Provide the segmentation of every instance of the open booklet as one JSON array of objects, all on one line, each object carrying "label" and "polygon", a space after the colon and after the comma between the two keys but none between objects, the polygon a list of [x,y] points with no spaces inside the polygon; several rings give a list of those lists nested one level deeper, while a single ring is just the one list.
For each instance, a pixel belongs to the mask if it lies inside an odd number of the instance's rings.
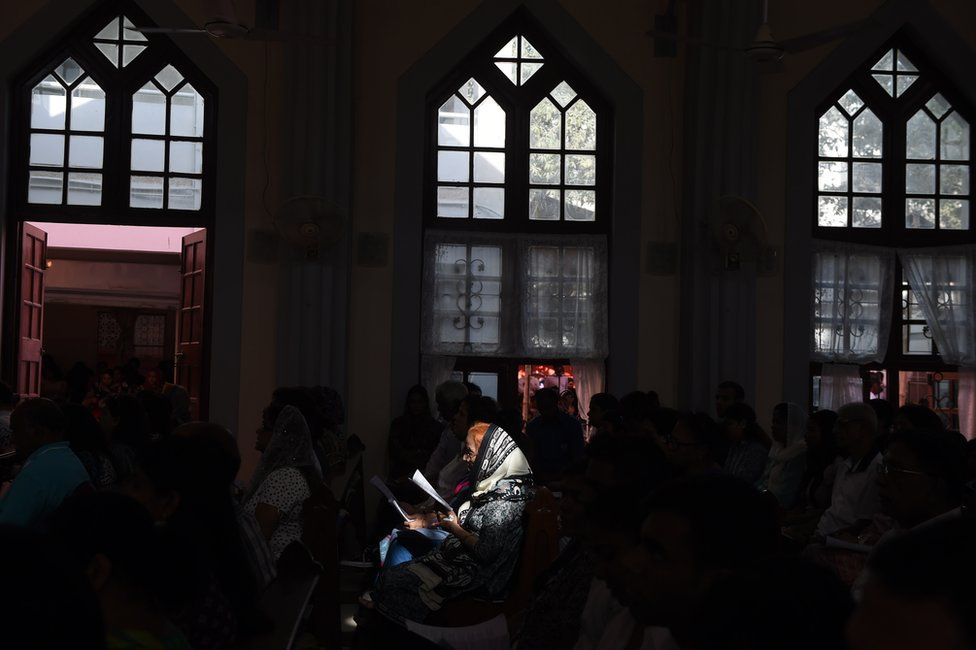
[{"label": "open booklet", "polygon": [[[430,497],[444,508],[445,512],[450,512],[452,508],[436,491],[418,469],[411,478],[411,481],[419,487]],[[386,484],[379,476],[374,475],[369,482],[380,491],[394,509],[396,509],[405,521],[409,521],[413,518],[406,513],[397,501],[395,497]]]}]

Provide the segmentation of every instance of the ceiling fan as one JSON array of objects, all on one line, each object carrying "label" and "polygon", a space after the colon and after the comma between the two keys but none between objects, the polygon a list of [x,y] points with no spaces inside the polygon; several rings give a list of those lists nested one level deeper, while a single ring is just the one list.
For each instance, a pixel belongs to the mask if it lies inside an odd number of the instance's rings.
[{"label": "ceiling fan", "polygon": [[[199,34],[221,39],[275,42],[302,41],[324,44],[323,40],[312,35],[261,28],[249,27],[238,20],[232,0],[205,0],[210,18],[205,21],[202,27],[126,27],[127,30],[148,34]],[[277,25],[278,9],[278,0],[258,0],[256,14],[266,18],[266,22]]]},{"label": "ceiling fan", "polygon": [[777,71],[776,64],[782,60],[785,54],[806,51],[847,36],[873,24],[874,20],[870,18],[783,40],[778,40],[774,37],[768,21],[768,0],[762,0],[761,23],[751,41],[744,46],[737,46],[712,42],[702,39],[677,35],[677,22],[673,17],[675,4],[673,0],[669,3],[667,13],[671,20],[655,20],[656,27],[647,33],[651,38],[686,43],[690,45],[743,53],[751,60],[760,65],[763,71]]}]

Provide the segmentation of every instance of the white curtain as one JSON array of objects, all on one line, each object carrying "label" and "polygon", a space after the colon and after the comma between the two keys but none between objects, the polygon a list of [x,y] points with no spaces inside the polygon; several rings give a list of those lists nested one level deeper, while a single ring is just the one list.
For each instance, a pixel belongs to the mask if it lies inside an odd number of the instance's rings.
[{"label": "white curtain", "polygon": [[816,245],[813,257],[812,328],[812,355],[815,360],[832,363],[862,363],[882,361],[885,355],[891,323],[891,300],[894,277],[894,253],[889,250],[870,247],[820,242]]},{"label": "white curtain", "polygon": [[456,360],[454,356],[430,355],[422,355],[421,360],[421,383],[428,391],[432,407],[432,413],[437,414],[435,397],[436,389],[439,385],[451,379]]},{"label": "white curtain", "polygon": [[945,363],[967,367],[976,367],[976,310],[974,306],[974,273],[976,269],[974,249],[955,249],[919,249],[899,252],[906,278],[923,312],[932,337],[938,347],[940,355]]},{"label": "white curtain", "polygon": [[551,236],[543,238],[506,234],[428,231],[425,240],[421,351],[424,355],[459,356],[522,356],[532,358],[604,358],[607,353],[607,261],[605,236]]},{"label": "white curtain", "polygon": [[960,432],[968,439],[976,439],[976,369],[970,368],[961,368],[959,372],[959,382],[957,400]]},{"label": "white curtain", "polygon": [[605,239],[601,237],[577,237],[568,238],[520,238],[519,243],[519,263],[522,286],[521,353],[531,358],[571,357],[602,360],[607,354],[607,264]]},{"label": "white curtain", "polygon": [[820,408],[836,411],[845,404],[855,402],[863,402],[863,384],[858,365],[825,363],[822,370],[820,388]]},{"label": "white curtain", "polygon": [[588,420],[588,411],[590,398],[594,395],[605,391],[605,362],[601,359],[572,359],[571,364],[573,369],[574,381],[579,404],[579,413],[582,418]]}]

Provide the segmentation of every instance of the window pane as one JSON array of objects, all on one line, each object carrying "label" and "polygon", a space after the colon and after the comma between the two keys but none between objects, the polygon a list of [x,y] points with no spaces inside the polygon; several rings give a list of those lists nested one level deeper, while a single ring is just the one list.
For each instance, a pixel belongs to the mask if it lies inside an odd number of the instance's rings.
[{"label": "window pane", "polygon": [[29,161],[31,165],[40,165],[60,167],[63,166],[64,156],[64,136],[52,134],[43,134],[33,133],[30,137],[30,154]]},{"label": "window pane", "polygon": [[458,89],[458,94],[469,103],[473,105],[486,93],[479,83],[472,78]]},{"label": "window pane", "polygon": [[846,227],[848,224],[848,201],[847,197],[829,196],[820,196],[818,203],[818,225],[822,227]]},{"label": "window pane", "polygon": [[595,185],[596,179],[595,173],[596,161],[596,157],[591,155],[576,155],[570,154],[566,156],[565,167],[565,183],[568,185]]},{"label": "window pane", "polygon": [[68,182],[67,203],[70,205],[100,205],[101,201],[101,195],[102,175],[89,173],[68,173]]},{"label": "window pane", "polygon": [[169,181],[168,206],[171,209],[190,210],[199,210],[201,205],[202,185],[202,180],[197,178],[170,177]]},{"label": "window pane", "polygon": [[493,188],[475,187],[473,191],[474,197],[474,218],[479,219],[500,219],[504,218],[504,194],[505,190],[502,188]]},{"label": "window pane", "polygon": [[566,145],[567,149],[587,150],[591,151],[596,149],[596,113],[582,100],[578,100],[566,113]]},{"label": "window pane", "polygon": [[935,203],[934,199],[926,199],[910,198],[906,200],[906,228],[915,229],[931,229],[935,228]]},{"label": "window pane", "polygon": [[969,201],[960,199],[943,199],[940,203],[940,227],[944,229],[957,230],[964,230],[969,228]]},{"label": "window pane", "polygon": [[88,77],[72,91],[71,110],[71,129],[83,131],[103,131],[105,120],[105,92]]},{"label": "window pane", "polygon": [[64,81],[65,85],[70,86],[84,74],[84,71],[77,62],[70,58],[68,58],[59,66],[54,71],[57,76]]},{"label": "window pane", "polygon": [[880,228],[882,224],[882,206],[881,199],[872,197],[853,197],[853,216],[852,225],[856,228]]},{"label": "window pane", "polygon": [[926,104],[926,106],[937,119],[941,119],[950,109],[951,107],[946,99],[940,94],[935,94]]},{"label": "window pane", "polygon": [[131,45],[127,44],[123,46],[123,61],[122,63],[123,67],[128,66],[145,48],[145,46],[139,45]]},{"label": "window pane", "polygon": [[941,169],[940,188],[941,193],[947,195],[963,195],[969,193],[969,166],[965,165],[942,165]]},{"label": "window pane", "polygon": [[160,172],[164,171],[165,143],[161,140],[133,139],[131,147],[131,169],[135,171],[155,171]]},{"label": "window pane", "polygon": [[568,221],[595,221],[595,206],[596,192],[591,190],[566,190],[566,197],[565,219]]},{"label": "window pane", "polygon": [[[69,161],[69,166],[74,167],[100,169],[103,163],[103,138],[99,136],[70,136]],[[69,176],[69,197],[71,190],[71,180]]]},{"label": "window pane", "polygon": [[915,355],[930,355],[933,353],[932,340],[925,335],[926,326],[921,324],[910,324],[903,326],[903,353]]},{"label": "window pane", "polygon": [[520,64],[520,84],[526,83],[543,65],[542,63],[528,62],[524,62]]},{"label": "window pane", "polygon": [[474,167],[474,178],[475,182],[503,183],[505,179],[505,154],[500,152],[475,152]]},{"label": "window pane", "polygon": [[908,193],[925,194],[935,194],[935,165],[913,164],[908,164],[906,167],[906,190]]},{"label": "window pane", "polygon": [[917,80],[918,76],[916,75],[897,75],[895,79],[895,84],[896,96],[900,96]]},{"label": "window pane", "polygon": [[513,61],[512,62],[502,61],[496,61],[495,64],[502,73],[514,84],[518,84],[518,63]]},{"label": "window pane", "polygon": [[202,173],[202,156],[203,144],[199,142],[182,142],[179,141],[170,143],[169,171],[179,173]]},{"label": "window pane", "polygon": [[843,162],[822,162],[819,163],[818,176],[818,183],[820,191],[847,191],[848,187],[848,164]]},{"label": "window pane", "polygon": [[945,160],[955,160],[968,161],[970,156],[969,145],[970,137],[968,124],[958,113],[954,112],[944,119],[941,125],[940,139],[941,157]]},{"label": "window pane", "polygon": [[935,158],[936,126],[929,116],[920,110],[907,122],[906,143],[906,157],[913,159],[919,159],[923,160]]},{"label": "window pane", "polygon": [[837,107],[832,107],[819,119],[819,151],[821,156],[828,157],[846,157],[848,153],[848,120]]},{"label": "window pane", "polygon": [[890,95],[894,96],[894,79],[893,75],[877,74],[873,74],[872,76],[883,89]]},{"label": "window pane", "polygon": [[65,129],[66,95],[64,88],[53,76],[49,75],[32,90],[31,127],[45,129]]},{"label": "window pane", "polygon": [[905,53],[899,51],[897,54],[897,71],[917,72],[917,69],[909,60],[904,54]]},{"label": "window pane", "polygon": [[859,163],[855,162],[853,165],[853,192],[877,193],[881,193],[882,181],[882,167],[881,163]]},{"label": "window pane", "polygon": [[437,216],[447,218],[467,218],[469,215],[469,190],[465,187],[451,187],[439,186],[437,189]]},{"label": "window pane", "polygon": [[488,97],[475,109],[474,116],[475,121],[474,128],[474,145],[481,147],[505,147],[505,130],[506,118],[505,113],[493,98]]},{"label": "window pane", "polygon": [[865,109],[853,122],[853,156],[861,158],[881,158],[883,150],[883,127],[881,122],[870,109]]},{"label": "window pane", "polygon": [[837,101],[847,113],[851,116],[855,115],[859,109],[863,106],[863,103],[857,94],[853,90],[849,90]]},{"label": "window pane", "polygon": [[118,67],[119,63],[119,47],[117,44],[107,43],[96,43],[96,48],[110,61],[113,66]]},{"label": "window pane", "polygon": [[519,37],[513,37],[495,54],[495,58],[506,58],[517,59],[519,54],[518,43]]},{"label": "window pane", "polygon": [[529,165],[529,173],[530,183],[537,184],[560,184],[560,154],[530,154]]},{"label": "window pane", "polygon": [[156,74],[155,79],[158,84],[167,91],[171,91],[183,80],[183,76],[173,65],[166,65],[160,72]]},{"label": "window pane", "polygon": [[62,204],[63,176],[62,172],[52,172],[35,170],[31,170],[30,175],[28,193],[28,202],[36,204]]},{"label": "window pane", "polygon": [[483,396],[490,397],[497,401],[498,389],[498,373],[469,372],[468,377],[468,381],[476,385],[481,388]]},{"label": "window pane", "polygon": [[531,220],[559,220],[560,216],[560,211],[561,191],[553,189],[530,189],[529,194],[529,215]]},{"label": "window pane", "polygon": [[877,70],[890,71],[894,69],[895,65],[895,58],[894,51],[893,49],[886,52],[884,56],[872,67],[872,70]]},{"label": "window pane", "polygon": [[120,18],[115,18],[98,32],[95,37],[96,39],[105,40],[119,40],[120,36]]},{"label": "window pane", "polygon": [[439,181],[450,182],[467,182],[469,178],[470,153],[466,152],[449,151],[438,151],[437,177]]},{"label": "window pane", "polygon": [[170,121],[170,134],[177,136],[203,137],[204,103],[202,96],[190,85],[186,84],[171,98]]},{"label": "window pane", "polygon": [[452,95],[440,108],[438,112],[438,144],[449,146],[468,146],[470,142],[470,110],[464,102],[456,95]]},{"label": "window pane", "polygon": [[530,113],[530,147],[538,149],[559,149],[561,145],[561,114],[557,107],[548,99],[543,99]]},{"label": "window pane", "polygon": [[163,208],[163,179],[160,177],[137,176],[133,175],[130,182],[130,206],[138,208]]},{"label": "window pane", "polygon": [[132,133],[141,134],[165,135],[166,107],[166,98],[158,88],[152,83],[148,83],[133,95],[132,120]]},{"label": "window pane", "polygon": [[576,92],[569,84],[564,81],[560,83],[551,91],[550,95],[564,108],[576,97]]}]

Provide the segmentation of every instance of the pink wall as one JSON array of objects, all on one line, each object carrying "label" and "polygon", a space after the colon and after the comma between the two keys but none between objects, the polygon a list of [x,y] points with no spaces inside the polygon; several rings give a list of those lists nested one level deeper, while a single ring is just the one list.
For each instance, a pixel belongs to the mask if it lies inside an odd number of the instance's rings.
[{"label": "pink wall", "polygon": [[49,234],[48,245],[52,247],[155,252],[166,252],[181,253],[181,240],[185,236],[201,229],[199,228],[180,228],[77,224],[61,223],[32,223]]}]

